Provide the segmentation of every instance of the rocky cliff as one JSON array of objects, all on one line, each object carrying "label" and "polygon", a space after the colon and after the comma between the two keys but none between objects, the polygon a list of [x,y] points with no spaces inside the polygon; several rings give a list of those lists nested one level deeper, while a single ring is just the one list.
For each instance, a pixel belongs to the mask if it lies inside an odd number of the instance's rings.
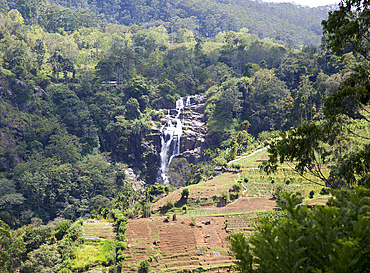
[{"label": "rocky cliff", "polygon": [[202,154],[205,149],[207,149],[206,138],[207,131],[206,124],[206,119],[204,113],[206,107],[205,103],[207,99],[206,96],[196,96],[191,99],[192,101],[192,105],[188,107],[185,107],[183,117],[183,123],[184,125],[180,143],[180,157],[183,157],[187,159],[189,163],[197,163],[206,159]]}]

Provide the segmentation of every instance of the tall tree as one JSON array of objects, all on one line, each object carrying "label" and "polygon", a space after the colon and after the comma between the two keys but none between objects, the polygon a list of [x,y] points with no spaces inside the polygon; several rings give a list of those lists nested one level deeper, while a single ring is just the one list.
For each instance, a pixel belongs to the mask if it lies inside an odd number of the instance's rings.
[{"label": "tall tree", "polygon": [[1,272],[14,272],[14,270],[12,266],[13,265],[13,261],[10,254],[9,250],[11,245],[11,235],[9,226],[2,221],[0,219],[0,268]]},{"label": "tall tree", "polygon": [[[341,187],[345,184],[349,185],[360,184],[370,186],[370,145],[364,145],[360,143],[355,151],[343,147],[342,151],[347,151],[346,155],[342,153],[334,154],[335,145],[342,145],[339,140],[344,131],[354,135],[360,139],[369,140],[369,136],[355,134],[349,125],[361,119],[368,123],[369,121],[365,114],[370,101],[370,61],[369,32],[364,30],[369,28],[370,15],[369,11],[370,5],[368,1],[354,0],[344,0],[339,5],[339,10],[329,13],[328,21],[323,21],[324,31],[327,35],[327,47],[340,55],[347,51],[352,51],[360,57],[361,62],[352,70],[350,74],[340,85],[337,92],[332,94],[326,101],[324,111],[326,119],[323,123],[314,122],[309,124],[304,124],[296,129],[282,135],[283,139],[270,147],[270,159],[262,166],[267,172],[276,169],[278,162],[282,163],[287,160],[294,160],[298,161],[296,168],[301,174],[310,171],[319,172],[322,179],[329,187]],[[319,166],[327,160],[328,156],[334,156],[330,161],[337,163],[330,167],[330,177],[323,176]],[[305,144],[299,142],[311,135],[310,140]]]}]

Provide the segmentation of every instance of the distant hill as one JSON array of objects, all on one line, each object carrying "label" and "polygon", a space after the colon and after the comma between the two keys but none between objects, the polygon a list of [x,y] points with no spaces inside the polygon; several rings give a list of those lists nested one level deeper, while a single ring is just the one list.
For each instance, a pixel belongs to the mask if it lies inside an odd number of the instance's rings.
[{"label": "distant hill", "polygon": [[296,47],[313,45],[319,46],[322,32],[321,21],[327,17],[328,11],[334,9],[334,5],[315,8],[305,7],[291,3],[267,3],[259,1],[247,0],[132,0],[125,1],[107,0],[88,0],[84,1],[70,0],[50,0],[50,2],[66,8],[77,9],[82,8],[91,10],[97,14],[104,14],[105,19],[110,23],[117,23],[128,25],[134,24],[148,26],[163,24],[171,32],[176,32],[181,28],[186,28],[203,37],[213,37],[221,31],[238,31],[242,28],[247,28],[251,34],[256,34],[260,38],[272,38],[282,43]]}]

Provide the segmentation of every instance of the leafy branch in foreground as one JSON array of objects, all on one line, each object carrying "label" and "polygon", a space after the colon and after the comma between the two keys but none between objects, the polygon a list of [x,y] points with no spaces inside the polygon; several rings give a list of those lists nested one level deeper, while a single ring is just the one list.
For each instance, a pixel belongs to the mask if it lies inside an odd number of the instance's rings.
[{"label": "leafy branch in foreground", "polygon": [[240,272],[362,272],[368,272],[368,266],[370,262],[370,223],[369,212],[370,190],[363,187],[358,187],[354,190],[332,191],[333,197],[328,201],[329,207],[317,206],[310,210],[305,206],[300,204],[302,198],[298,195],[284,193],[282,200],[278,205],[286,212],[286,215],[272,222],[265,219],[258,225],[256,233],[247,239],[240,234],[230,235],[231,250],[237,260],[236,267]]},{"label": "leafy branch in foreground", "polygon": [[[333,158],[327,147],[327,143],[331,137],[326,128],[320,124],[316,123],[306,123],[281,134],[282,139],[270,145],[268,151],[269,155],[269,159],[261,164],[259,167],[269,174],[277,170],[278,164],[288,163],[295,164],[295,171],[303,177],[313,183],[321,185],[333,186],[323,172],[323,167]],[[307,177],[307,172],[316,177],[325,183],[323,184],[313,181]]]}]

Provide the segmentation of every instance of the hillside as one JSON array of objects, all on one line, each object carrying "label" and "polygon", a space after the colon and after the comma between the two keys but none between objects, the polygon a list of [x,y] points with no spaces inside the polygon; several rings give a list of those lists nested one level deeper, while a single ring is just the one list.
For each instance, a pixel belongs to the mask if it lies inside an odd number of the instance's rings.
[{"label": "hillside", "polygon": [[[54,0],[50,2],[65,8],[91,10],[97,15],[105,15],[101,16],[110,23],[119,23],[127,26],[140,25],[148,27],[162,25],[173,35],[181,29],[187,29],[200,36],[207,38],[214,38],[219,32],[238,31],[243,28],[248,29],[250,33],[257,35],[260,39],[267,38],[275,39],[280,43],[293,46],[297,48],[303,46],[320,46],[322,32],[321,21],[327,17],[328,10],[333,10],[332,6],[313,8],[304,7],[290,3],[268,3],[260,1],[247,0],[239,1],[230,0],[226,1],[214,0],[201,1],[197,0],[185,1],[164,0],[158,1],[142,1],[134,0],[122,2],[112,1],[74,1]],[[24,4],[33,9],[41,3]],[[16,7],[13,1],[7,0],[11,8]]]},{"label": "hillside", "polygon": [[[227,270],[233,259],[226,254],[229,250],[237,260],[246,256],[251,273],[259,266],[269,268],[279,264],[278,273],[298,268],[316,272],[352,272],[358,265],[364,272],[369,262],[369,206],[369,93],[368,28],[370,4],[366,1],[341,1],[341,5],[362,3],[366,6],[329,13],[329,20],[322,23],[327,34],[320,47],[308,45],[321,34],[315,19],[327,8],[309,9],[288,4],[277,5],[245,1],[75,1],[53,2],[32,0],[0,1],[0,242],[0,272],[56,272],[61,273],[98,272],[120,273],[125,270],[147,272],[151,266],[157,270]],[[358,17],[343,15],[348,11],[359,13]],[[268,218],[256,226],[256,222],[264,215]]]}]

